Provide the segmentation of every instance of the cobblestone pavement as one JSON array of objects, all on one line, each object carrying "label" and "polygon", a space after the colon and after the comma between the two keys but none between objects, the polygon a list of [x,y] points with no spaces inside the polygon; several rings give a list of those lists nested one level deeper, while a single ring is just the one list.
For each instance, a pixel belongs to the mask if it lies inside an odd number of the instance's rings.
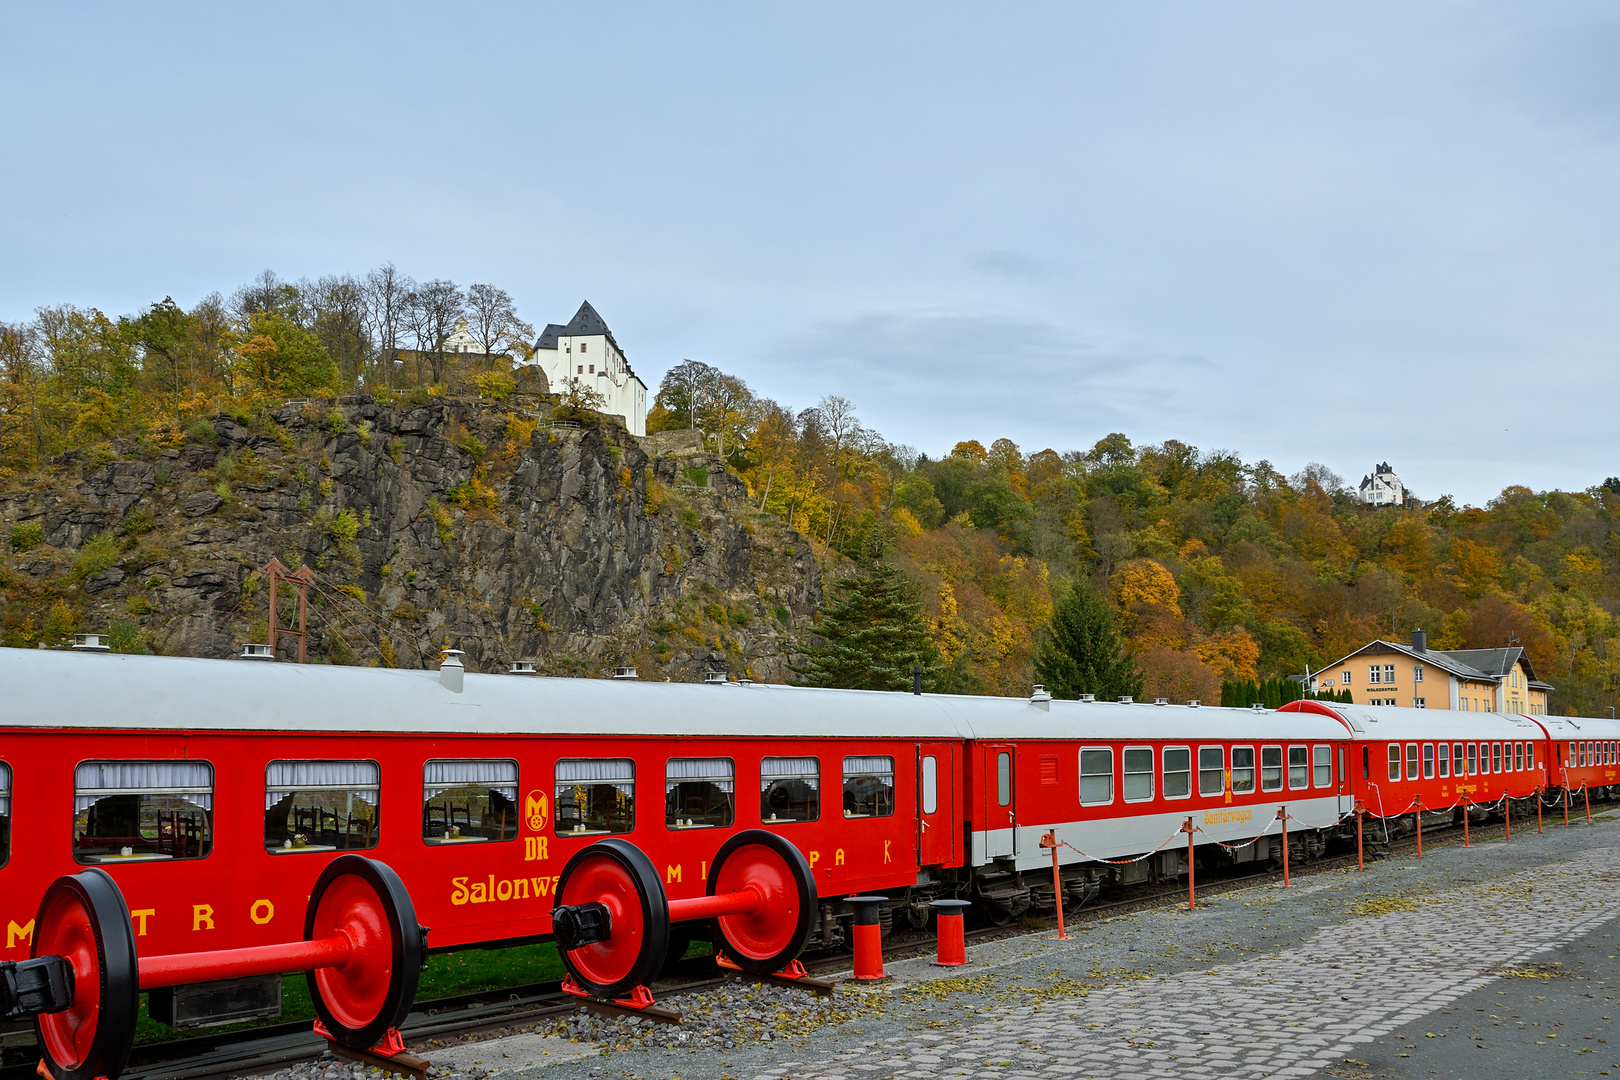
[{"label": "cobblestone pavement", "polygon": [[1305,878],[1291,891],[1265,886],[1223,896],[1193,912],[1163,909],[1092,924],[1068,943],[1035,936],[973,948],[972,967],[943,972],[917,960],[893,966],[897,979],[878,988],[847,986],[843,1019],[782,1045],[737,1045],[718,1050],[629,1049],[543,1070],[545,1078],[617,1076],[791,1080],[906,1077],[1111,1078],[1183,1077],[1521,1075],[1552,1070],[1555,1060],[1529,1057],[1519,1071],[1497,1071],[1508,1059],[1487,1051],[1512,1036],[1537,1053],[1579,1042],[1556,1067],[1564,1073],[1609,1069],[1606,988],[1616,966],[1579,968],[1557,958],[1560,949],[1594,957],[1620,953],[1605,925],[1620,912],[1620,826],[1601,819],[1597,825],[1517,835],[1514,842],[1432,848],[1425,859],[1398,858],[1371,865],[1367,873],[1332,871]]}]

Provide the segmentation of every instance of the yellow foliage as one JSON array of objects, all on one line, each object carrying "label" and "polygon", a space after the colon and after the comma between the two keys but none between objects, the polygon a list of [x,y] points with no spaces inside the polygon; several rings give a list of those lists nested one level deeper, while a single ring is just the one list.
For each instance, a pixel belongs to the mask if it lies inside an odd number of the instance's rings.
[{"label": "yellow foliage", "polygon": [[989,454],[983,445],[976,440],[959,441],[953,448],[951,452],[951,457],[963,457],[982,463],[988,459]]},{"label": "yellow foliage", "polygon": [[1207,636],[1195,642],[1193,648],[1205,664],[1229,680],[1253,680],[1258,678],[1256,666],[1260,655],[1260,645],[1246,629],[1238,627],[1231,630]]},{"label": "yellow foliage", "polygon": [[906,536],[914,538],[923,535],[923,528],[911,511],[903,507],[897,507],[891,512],[890,517]]},{"label": "yellow foliage", "polygon": [[1115,587],[1119,605],[1128,612],[1139,612],[1156,605],[1166,608],[1179,619],[1182,615],[1179,605],[1180,590],[1174,577],[1164,565],[1153,559],[1137,559],[1122,565],[1116,576]]}]

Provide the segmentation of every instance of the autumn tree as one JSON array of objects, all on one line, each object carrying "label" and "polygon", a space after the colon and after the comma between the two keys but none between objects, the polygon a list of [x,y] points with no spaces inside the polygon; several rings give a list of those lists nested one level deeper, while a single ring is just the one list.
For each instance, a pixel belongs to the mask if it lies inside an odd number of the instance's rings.
[{"label": "autumn tree", "polygon": [[512,297],[508,292],[493,285],[476,283],[467,288],[466,305],[470,331],[479,342],[482,351],[487,358],[516,352],[526,359],[535,335],[534,327],[519,317]]},{"label": "autumn tree", "polygon": [[447,365],[446,342],[455,328],[455,321],[462,316],[465,308],[465,299],[459,287],[449,280],[435,279],[416,286],[408,295],[405,308],[405,324],[414,340],[419,382],[421,361],[428,362],[432,383],[444,382]]}]

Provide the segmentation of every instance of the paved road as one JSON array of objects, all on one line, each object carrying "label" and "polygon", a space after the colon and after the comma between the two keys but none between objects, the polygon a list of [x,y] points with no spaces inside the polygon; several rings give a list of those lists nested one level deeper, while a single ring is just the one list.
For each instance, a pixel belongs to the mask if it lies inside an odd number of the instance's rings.
[{"label": "paved road", "polygon": [[1128,916],[1093,926],[1070,943],[1030,937],[975,948],[972,967],[945,973],[916,961],[893,966],[899,978],[877,990],[851,989],[847,1018],[798,1040],[787,1054],[780,1045],[738,1045],[721,1051],[635,1050],[543,1070],[544,1077],[669,1076],[778,1080],[908,1077],[1107,1078],[1274,1076],[1519,1078],[1524,1076],[1620,1073],[1620,1048],[1608,1044],[1613,988],[1619,987],[1620,824],[1600,823],[1515,837],[1514,842],[1434,849],[1422,860],[1399,858],[1372,865],[1366,873],[1330,872],[1304,879],[1291,890],[1263,887],[1222,897],[1194,912],[1166,910]]}]

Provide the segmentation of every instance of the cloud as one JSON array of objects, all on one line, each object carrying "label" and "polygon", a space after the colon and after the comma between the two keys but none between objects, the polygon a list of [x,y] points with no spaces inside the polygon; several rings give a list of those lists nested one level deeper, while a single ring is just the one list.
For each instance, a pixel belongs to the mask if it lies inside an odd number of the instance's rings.
[{"label": "cloud", "polygon": [[971,256],[968,261],[970,268],[987,276],[1014,282],[1039,282],[1051,279],[1054,275],[1054,268],[1044,260],[1024,252],[1007,249],[994,249],[979,252]]}]

